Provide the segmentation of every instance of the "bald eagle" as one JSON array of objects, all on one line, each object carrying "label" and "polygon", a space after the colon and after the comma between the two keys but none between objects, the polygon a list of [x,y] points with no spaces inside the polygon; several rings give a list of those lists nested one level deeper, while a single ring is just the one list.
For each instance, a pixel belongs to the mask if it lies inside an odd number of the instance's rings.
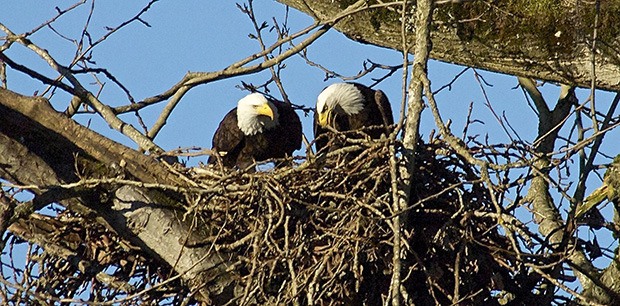
[{"label": "bald eagle", "polygon": [[[259,93],[252,93],[239,100],[237,107],[231,110],[220,123],[213,137],[213,150],[220,154],[223,165],[229,168],[237,167],[240,169],[244,169],[256,162],[276,158],[283,158],[287,156],[291,156],[294,151],[301,148],[302,134],[301,122],[298,116],[290,105],[273,100],[269,100],[263,95]],[[217,163],[217,157],[211,156],[208,161],[209,164]]]},{"label": "bald eagle", "polygon": [[374,90],[366,86],[356,83],[335,83],[325,88],[318,96],[314,118],[314,126],[315,142],[318,152],[327,145],[330,140],[327,136],[320,137],[328,132],[329,128],[339,131],[348,131],[362,129],[364,133],[375,139],[380,138],[381,134],[388,134],[388,127],[394,123],[391,107],[386,95],[380,90]]}]

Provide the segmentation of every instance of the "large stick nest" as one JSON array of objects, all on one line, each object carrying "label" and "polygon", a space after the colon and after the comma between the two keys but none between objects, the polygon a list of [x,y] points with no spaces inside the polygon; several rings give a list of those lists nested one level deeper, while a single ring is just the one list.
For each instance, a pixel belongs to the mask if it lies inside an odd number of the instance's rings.
[{"label": "large stick nest", "polygon": [[[495,230],[496,221],[475,217],[474,212],[493,212],[494,208],[474,168],[462,160],[443,143],[436,139],[430,144],[420,143],[415,157],[416,167],[413,176],[411,200],[407,209],[397,211],[394,205],[393,184],[403,184],[391,179],[389,143],[385,141],[369,143],[362,142],[310,158],[295,168],[283,168],[252,174],[236,172],[217,173],[219,184],[231,187],[232,192],[210,196],[189,209],[207,224],[207,236],[202,243],[210,243],[218,250],[234,253],[237,261],[232,263],[238,275],[235,304],[289,304],[297,301],[303,304],[379,304],[387,299],[393,270],[394,216],[400,215],[404,246],[400,256],[404,281],[401,285],[411,301],[421,305],[451,303],[457,280],[462,304],[482,304],[497,299],[490,294],[492,290],[505,290],[512,277],[502,266],[512,260],[506,251],[511,249],[506,239]],[[215,178],[208,175],[209,183]]]},{"label": "large stick nest", "polygon": [[[195,203],[187,208],[187,215],[196,216],[205,239],[188,243],[187,247],[208,246],[230,257],[229,270],[236,276],[229,287],[235,297],[232,304],[379,304],[388,299],[395,264],[399,265],[402,274],[401,291],[412,302],[420,305],[453,303],[457,292],[460,305],[498,304],[498,291],[524,295],[532,291],[519,285],[521,273],[515,272],[512,248],[507,238],[498,232],[496,220],[483,216],[495,209],[475,169],[456,154],[442,141],[435,139],[428,144],[419,143],[415,158],[410,204],[403,210],[394,205],[394,186],[405,182],[393,181],[391,171],[398,171],[390,161],[390,146],[399,147],[384,140],[369,143],[361,142],[331,152],[296,160],[294,165],[251,173],[207,167],[176,168],[202,186],[225,186],[225,192],[184,195]],[[55,217],[59,224],[50,232],[60,237],[69,230],[73,234],[72,256],[34,250],[30,254],[42,254],[40,266],[66,267],[61,269],[46,269],[37,281],[56,296],[71,297],[85,293],[89,281],[100,301],[123,298],[149,288],[172,275],[168,271],[101,226],[67,211]],[[131,298],[125,301],[154,301],[164,299],[176,304],[188,295],[178,280],[148,292],[137,299]],[[402,248],[394,259],[395,220],[400,221]],[[70,258],[84,258],[91,268],[80,270],[80,262],[72,263]],[[58,280],[75,279],[75,284]],[[103,250],[101,244],[101,236],[106,237]],[[110,275],[112,280],[99,278]]]}]

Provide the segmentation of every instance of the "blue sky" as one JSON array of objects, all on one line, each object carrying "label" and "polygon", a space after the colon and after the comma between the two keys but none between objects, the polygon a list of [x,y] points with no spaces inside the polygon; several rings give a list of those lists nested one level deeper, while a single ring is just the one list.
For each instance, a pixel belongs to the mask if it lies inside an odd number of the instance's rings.
[{"label": "blue sky", "polygon": [[[151,27],[136,22],[124,28],[94,49],[93,56],[96,66],[106,68],[128,88],[136,99],[140,100],[163,92],[180,80],[187,71],[215,71],[260,50],[258,43],[248,38],[248,34],[254,33],[253,26],[247,17],[236,8],[235,1],[178,1],[162,0],[157,3],[142,17]],[[493,109],[500,117],[503,113],[524,141],[531,142],[536,138],[537,123],[535,114],[527,104],[515,77],[484,71],[478,71],[491,86],[479,84],[470,69],[452,85],[451,90],[444,90],[436,96],[444,119],[453,121],[452,130],[457,136],[461,135],[470,103],[473,103],[473,118],[483,121],[471,127],[470,134],[489,135],[490,143],[504,143],[510,141],[487,107],[481,87],[485,90]],[[261,84],[271,76],[267,71],[254,75],[238,77],[195,87],[185,96],[155,140],[157,144],[167,150],[183,147],[211,147],[211,137],[224,115],[247,93],[235,87],[243,82]],[[402,63],[402,55],[396,51],[357,43],[332,30],[307,49],[309,57],[330,69],[345,75],[353,75],[361,70],[363,61],[368,59],[381,64],[396,65]],[[282,73],[283,84],[292,102],[312,107],[319,92],[326,86],[338,80],[324,81],[324,73],[316,68],[308,66],[302,58],[296,55],[285,62],[287,67]],[[75,1],[3,0],[0,21],[17,34],[27,31],[56,15],[54,7],[67,8]],[[106,33],[105,27],[114,27],[137,13],[148,1],[101,0],[95,2],[95,10],[89,31],[94,40]],[[48,50],[62,64],[68,64],[76,50],[74,43],[60,37],[49,29],[43,29],[30,38],[34,43]],[[52,26],[66,37],[78,38],[87,17],[90,3],[58,19]],[[431,61],[429,65],[429,75],[435,89],[451,81],[464,67]],[[35,54],[20,46],[13,46],[7,53],[13,60],[24,63],[52,77],[57,75]],[[254,5],[258,20],[272,23],[274,18],[283,23],[286,10],[284,6],[274,1],[257,0]],[[44,85],[9,69],[8,74],[9,89],[26,95],[44,91]],[[91,115],[77,115],[76,120],[113,139],[135,148],[134,144],[124,136],[110,129],[102,119]],[[400,107],[401,75],[397,73],[376,87],[383,90],[390,99],[396,116]],[[105,79],[106,83],[100,97],[102,102],[114,106],[128,104],[126,96],[112,83]],[[311,18],[291,8],[288,22],[293,33],[313,23]],[[153,123],[166,102],[141,111],[148,127]],[[67,94],[58,91],[50,100],[59,110],[63,110],[70,98]],[[425,109],[421,131],[425,137],[435,128],[430,112]],[[560,87],[547,84],[542,90],[550,103],[556,100]],[[607,141],[612,144],[604,149],[608,154],[617,155],[617,135],[609,135]],[[312,140],[311,116],[304,118],[300,111],[306,136]],[[599,92],[597,98],[600,106],[609,105],[612,94]],[[357,81],[369,85],[372,77],[381,77],[380,71]],[[121,117],[136,126],[135,115],[127,114]],[[80,80],[86,85],[95,81],[91,76],[81,76]],[[191,159],[190,165],[206,161],[206,157]],[[581,100],[588,96],[588,90],[580,90],[578,94]],[[273,42],[273,33],[266,36],[267,44]],[[590,183],[595,187],[601,183],[593,178]],[[97,85],[88,85],[89,90],[97,90]],[[272,85],[271,90],[278,97],[277,88]]]},{"label": "blue sky", "polygon": [[[142,19],[152,27],[135,22],[115,33],[93,50],[93,59],[98,67],[104,67],[129,89],[135,99],[140,100],[163,92],[179,81],[187,71],[216,71],[261,50],[259,44],[247,36],[254,31],[252,23],[236,6],[234,1],[177,1],[163,0],[155,3]],[[480,74],[489,85],[480,84],[469,69],[449,89],[444,90],[436,96],[444,120],[451,120],[454,134],[461,137],[470,103],[473,107],[472,118],[482,121],[470,127],[469,135],[489,136],[490,143],[504,143],[510,140],[486,105],[485,93],[493,109],[499,116],[504,115],[523,140],[530,143],[536,138],[537,118],[520,89],[516,89],[517,81],[515,77],[479,70]],[[247,93],[237,88],[242,82],[260,84],[270,78],[270,73],[266,71],[258,74],[236,77],[195,87],[187,93],[155,140],[157,144],[167,150],[189,147],[210,148],[213,134],[223,116]],[[308,56],[319,64],[345,75],[355,75],[360,71],[365,60],[390,65],[400,65],[403,56],[397,51],[354,42],[335,31],[330,31],[308,48]],[[311,67],[299,56],[294,56],[285,61],[286,67],[282,73],[283,84],[292,102],[312,107],[320,91],[326,86],[339,80],[333,79],[324,82],[324,73],[317,68]],[[0,16],[0,21],[17,34],[26,32],[55,16],[55,6],[65,9],[76,2],[64,0],[46,4],[33,0],[4,0]],[[138,13],[148,1],[105,0],[95,2],[95,9],[88,31],[94,41],[107,32],[106,27],[115,27]],[[62,64],[68,64],[75,54],[75,43],[60,37],[49,29],[45,28],[30,37],[33,42],[46,49]],[[68,38],[79,38],[91,7],[89,2],[62,17],[52,24],[55,30]],[[435,90],[452,80],[464,67],[434,61],[429,62],[429,76]],[[272,24],[274,18],[280,23],[285,21],[286,7],[275,1],[258,0],[253,3],[257,19]],[[14,60],[25,63],[44,72],[51,77],[57,76],[38,56],[23,47],[15,45],[6,54]],[[91,115],[76,115],[76,120],[113,139],[135,148],[129,139],[110,129],[101,118]],[[9,69],[8,74],[9,89],[25,94],[44,91],[44,85]],[[376,87],[384,91],[391,101],[397,119],[401,98],[401,74],[397,73]],[[114,106],[128,104],[125,94],[110,81],[100,77],[106,84],[100,95],[102,102]],[[310,17],[291,8],[288,21],[291,34],[313,23]],[[140,112],[149,128],[164,106],[164,102]],[[421,132],[426,137],[435,127],[430,111],[424,110]],[[70,97],[60,90],[50,100],[60,111],[65,108]],[[559,87],[547,84],[542,90],[551,105],[557,98]],[[313,140],[311,116],[305,117],[299,111],[307,138]],[[94,92],[98,89],[91,76],[83,75],[80,81]],[[599,106],[609,104],[612,96],[607,93],[597,92]],[[369,85],[373,78],[382,76],[384,71],[378,71],[358,81]],[[120,117],[138,128],[134,114],[124,114]],[[265,31],[266,45],[275,41],[274,34]],[[588,96],[589,90],[579,90],[581,101]],[[203,157],[190,160],[190,166],[207,158]],[[606,152],[615,155],[617,148],[607,147]],[[271,86],[272,94],[279,96],[276,86]]]},{"label": "blue sky", "polygon": [[[253,27],[248,18],[238,10],[233,1],[164,1],[156,3],[143,18],[151,27],[136,22],[123,29],[94,49],[93,57],[98,67],[105,67],[128,88],[137,100],[161,93],[180,80],[187,71],[215,71],[260,50],[258,43],[248,38],[248,34],[253,32]],[[256,75],[237,77],[200,86],[191,90],[184,98],[156,140],[158,144],[166,149],[194,146],[209,147],[212,135],[220,120],[245,93],[234,87],[243,81],[258,84],[268,79],[270,74],[266,72]],[[363,61],[368,59],[381,64],[396,65],[402,63],[402,55],[396,51],[353,42],[334,30],[307,49],[309,57],[321,64],[344,75],[354,75],[361,70]],[[483,119],[486,124],[479,132],[496,134],[498,142],[508,139],[501,133],[494,132],[499,126],[490,118],[479,86],[470,70],[454,84],[451,91],[445,90],[437,96],[445,119],[452,119],[455,133],[462,129],[469,103],[474,102],[474,116]],[[508,118],[514,122],[526,139],[535,132],[535,120],[520,91],[512,89],[517,83],[514,77],[482,72],[483,77],[494,86],[485,88],[497,112],[507,111]],[[309,67],[301,57],[296,56],[286,61],[287,68],[282,72],[285,89],[294,103],[313,107],[317,95],[325,86],[337,80],[323,81],[324,73],[317,68]],[[55,15],[54,6],[68,7],[73,1],[58,1],[51,5],[43,5],[37,1],[5,1],[7,5],[0,13],[0,20],[16,33],[27,31]],[[97,1],[89,32],[94,39],[106,33],[104,27],[115,26],[137,13],[146,1]],[[62,63],[69,63],[75,51],[74,43],[60,38],[46,28],[31,37],[34,42],[47,49]],[[54,23],[54,27],[65,36],[78,38],[90,6],[84,5]],[[429,71],[434,88],[447,84],[463,67],[431,61]],[[284,21],[285,7],[274,1],[255,1],[254,6],[258,20],[271,22],[274,17],[280,22]],[[9,71],[9,88],[27,95],[45,87],[17,73]],[[401,77],[398,73],[376,87],[385,91],[392,102],[396,116],[400,107]],[[103,102],[113,105],[127,104],[126,96],[108,80],[100,97]],[[26,60],[34,67],[42,67],[50,76],[54,75],[44,62],[22,48],[12,48],[7,54],[15,60]],[[106,130],[106,124],[96,117],[81,114],[77,119],[84,123],[87,118],[94,129],[128,145],[133,145],[115,132]],[[291,9],[288,17],[292,33],[313,23],[308,16]],[[142,112],[147,125],[152,124],[164,103]],[[434,126],[429,112],[425,112],[422,132],[427,135]],[[59,109],[65,106],[68,97],[60,92],[51,99]],[[302,118],[307,136],[312,139],[311,118]],[[81,77],[83,84],[94,82],[91,77]],[[359,81],[368,84],[373,81],[367,76]],[[124,115],[123,119],[133,122],[133,115]],[[273,35],[267,35],[267,43],[273,42]],[[381,77],[381,72],[369,76]],[[277,88],[271,87],[277,97]]]}]

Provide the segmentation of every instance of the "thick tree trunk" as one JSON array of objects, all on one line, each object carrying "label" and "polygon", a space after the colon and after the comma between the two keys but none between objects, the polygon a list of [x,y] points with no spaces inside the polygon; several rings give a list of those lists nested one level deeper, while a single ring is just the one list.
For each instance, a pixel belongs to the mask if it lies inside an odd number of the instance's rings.
[{"label": "thick tree trunk", "polygon": [[[595,72],[595,88],[607,90],[620,90],[620,67],[617,52],[620,42],[620,32],[617,27],[620,17],[620,6],[617,1],[602,1],[597,14],[595,1],[444,1],[436,6],[432,36],[433,45],[431,58],[446,62],[490,70],[496,72],[591,88],[592,76]],[[384,7],[368,10],[340,22],[334,27],[353,40],[398,50],[402,50],[400,12],[401,3],[388,8]],[[325,20],[341,12],[351,1],[341,0],[276,0],[318,19]],[[594,37],[596,41],[594,46],[597,52],[594,58],[592,54]],[[415,35],[409,35],[410,43],[414,43]],[[409,29],[413,28],[414,20],[411,16]],[[371,6],[377,1],[368,1]]]},{"label": "thick tree trunk", "polygon": [[[174,269],[188,285],[191,290],[201,292],[195,296],[200,300],[208,301],[214,297],[230,298],[229,276],[224,271],[228,258],[205,247],[185,247],[185,241],[197,241],[200,231],[193,229],[191,216],[184,219],[175,196],[159,191],[130,186],[114,187],[98,186],[96,194],[86,187],[80,192],[51,186],[79,181],[78,172],[85,177],[109,177],[114,174],[131,177],[141,182],[182,186],[181,180],[155,159],[112,141],[80,125],[52,109],[46,99],[22,96],[0,88],[0,177],[16,184],[45,186],[32,202],[17,206],[12,218],[26,217],[28,213],[41,208],[49,203],[59,201],[71,209],[86,214],[90,211],[97,211],[100,221],[154,257],[160,259]],[[101,195],[102,190],[112,195],[112,206]]]}]

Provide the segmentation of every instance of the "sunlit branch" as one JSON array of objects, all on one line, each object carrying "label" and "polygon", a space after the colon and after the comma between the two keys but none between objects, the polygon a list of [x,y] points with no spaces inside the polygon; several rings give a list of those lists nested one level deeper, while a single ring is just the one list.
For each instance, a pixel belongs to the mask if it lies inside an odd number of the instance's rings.
[{"label": "sunlit branch", "polygon": [[[579,179],[579,183],[575,193],[575,197],[580,196],[579,198],[582,199],[585,192],[585,187],[586,179],[588,175],[593,169],[594,161],[596,157],[599,153],[600,147],[602,145],[604,136],[606,135],[605,131],[609,131],[609,128],[613,126],[613,117],[620,101],[620,93],[617,93],[614,97],[603,120],[600,128],[596,129],[593,136],[594,140],[590,149],[590,153],[585,162],[585,164],[581,170]],[[603,131],[603,133],[598,133],[599,131]],[[594,121],[593,124],[597,124]]]},{"label": "sunlit branch", "polygon": [[57,13],[54,17],[29,31],[25,33],[24,32],[24,37],[28,37],[37,32],[43,28],[49,26],[61,17],[67,13],[73,10],[86,3],[87,0],[82,0],[74,4],[65,9],[60,9],[56,6]]},{"label": "sunlit branch", "polygon": [[[295,33],[285,37],[279,40],[264,50],[251,55],[239,61],[234,63],[219,71],[209,72],[190,72],[185,75],[183,79],[169,89],[162,93],[142,100],[134,104],[114,108],[115,113],[122,113],[143,108],[147,106],[161,102],[171,98],[176,99],[181,97],[175,95],[182,87],[187,86],[191,89],[196,86],[228,78],[250,74],[269,68],[298,53],[307,47],[324,34],[336,23],[349,16],[366,10],[380,8],[388,5],[367,5],[365,1],[358,1],[348,7],[336,16],[327,20],[322,20]],[[304,36],[312,32],[314,32],[302,41],[276,56],[258,64],[250,66],[245,65],[269,54],[284,44],[292,43],[296,39]],[[389,5],[397,5],[393,3]]]},{"label": "sunlit branch", "polygon": [[[164,151],[144,135],[142,134],[132,126],[119,119],[110,107],[104,104],[100,101],[90,92],[85,89],[69,69],[61,65],[45,50],[36,45],[29,40],[16,35],[2,24],[0,24],[0,30],[4,31],[11,38],[30,49],[42,58],[53,69],[57,71],[60,75],[65,77],[73,85],[73,89],[67,86],[59,86],[60,88],[80,97],[84,101],[94,108],[110,126],[130,138],[144,150],[155,153]],[[42,77],[38,73],[37,76]],[[2,54],[5,59],[7,58]]]}]

